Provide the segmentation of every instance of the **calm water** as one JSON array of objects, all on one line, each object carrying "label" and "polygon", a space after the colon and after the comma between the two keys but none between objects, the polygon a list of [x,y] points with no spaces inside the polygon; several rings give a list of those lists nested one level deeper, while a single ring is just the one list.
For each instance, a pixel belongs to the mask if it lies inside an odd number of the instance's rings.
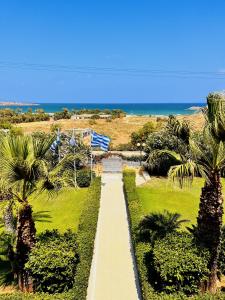
[{"label": "calm water", "polygon": [[[75,109],[84,109],[82,108],[91,109],[120,109],[124,111],[128,114],[135,115],[168,115],[172,114],[176,115],[181,114],[192,114],[196,112],[188,109],[193,106],[202,106],[206,105],[203,103],[46,103],[37,105],[32,107],[33,111],[38,108],[44,108],[45,112],[52,113],[59,111],[66,107],[70,110]],[[25,112],[30,106],[26,106],[20,107]],[[11,106],[11,108],[16,108],[19,106]]]}]

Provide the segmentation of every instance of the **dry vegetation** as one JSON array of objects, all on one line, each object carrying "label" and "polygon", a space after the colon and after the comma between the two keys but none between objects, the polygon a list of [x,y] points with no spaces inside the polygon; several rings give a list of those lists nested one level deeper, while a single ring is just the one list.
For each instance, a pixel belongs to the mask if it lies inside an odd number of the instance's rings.
[{"label": "dry vegetation", "polygon": [[[55,120],[26,123],[21,123],[16,126],[23,128],[25,133],[30,133],[36,131],[42,131],[49,132],[52,124],[55,123],[62,125],[62,130],[70,130],[74,128],[90,128],[96,131],[96,132],[110,136],[114,145],[123,144],[129,142],[130,136],[132,132],[136,131],[142,127],[146,122],[152,121],[156,121],[157,117],[139,116],[128,116],[123,118],[112,120],[112,122],[108,122],[105,120],[96,120],[96,124],[92,125],[89,124],[89,120],[65,120],[53,121]],[[190,122],[193,129],[198,130],[202,127],[204,120],[203,116],[199,113],[200,114],[187,115],[179,116],[178,119],[184,119]],[[168,119],[165,117],[161,117],[162,121]]]}]

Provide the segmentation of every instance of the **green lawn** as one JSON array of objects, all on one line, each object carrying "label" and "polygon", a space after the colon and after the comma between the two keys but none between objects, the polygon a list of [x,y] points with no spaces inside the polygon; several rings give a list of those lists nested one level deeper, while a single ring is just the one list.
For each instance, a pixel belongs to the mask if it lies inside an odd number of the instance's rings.
[{"label": "green lawn", "polygon": [[[47,194],[43,193],[37,197],[34,198],[30,201],[33,207],[34,215],[39,212],[39,215],[42,215],[41,222],[35,222],[37,233],[43,232],[47,229],[58,229],[61,233],[68,229],[71,229],[76,232],[78,227],[79,220],[84,203],[85,202],[88,189],[87,188],[78,190],[72,189],[67,189],[59,192],[59,194],[54,196],[54,198],[49,198]],[[3,258],[5,257],[0,256],[0,276],[9,271],[10,271],[10,266],[8,262]],[[0,233],[1,231],[4,229],[0,229]]]},{"label": "green lawn", "polygon": [[165,178],[158,178],[154,177],[148,183],[137,188],[138,193],[141,201],[143,215],[153,212],[163,211],[165,209],[172,212],[177,212],[181,214],[182,218],[190,220],[190,222],[183,225],[185,226],[189,225],[196,223],[196,219],[198,210],[201,188],[204,183],[203,179],[199,178],[195,178],[194,183],[189,187],[185,187],[184,189],[180,189],[177,185],[176,187]]},{"label": "green lawn", "polygon": [[39,196],[32,199],[31,203],[33,207],[34,214],[37,213],[43,212],[44,218],[40,218],[41,222],[35,222],[36,224],[37,232],[39,233],[48,229],[50,230],[55,228],[62,232],[69,228],[75,231],[77,230],[79,219],[81,213],[88,189],[81,189],[77,190],[73,189],[68,189],[58,192],[60,193],[53,198],[50,198],[44,193]]}]

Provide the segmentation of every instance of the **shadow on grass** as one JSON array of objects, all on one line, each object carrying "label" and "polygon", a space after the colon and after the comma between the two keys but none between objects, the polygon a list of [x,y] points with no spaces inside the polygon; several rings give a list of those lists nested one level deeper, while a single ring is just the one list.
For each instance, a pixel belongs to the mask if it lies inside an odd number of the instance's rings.
[{"label": "shadow on grass", "polygon": [[50,223],[52,223],[52,217],[49,213],[49,211],[39,211],[34,213],[33,212],[33,217],[35,222]]}]

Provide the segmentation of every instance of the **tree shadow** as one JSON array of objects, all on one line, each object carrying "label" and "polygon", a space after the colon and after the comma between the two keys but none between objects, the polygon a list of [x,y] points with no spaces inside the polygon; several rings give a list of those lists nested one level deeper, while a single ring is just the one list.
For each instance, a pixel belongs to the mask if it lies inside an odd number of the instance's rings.
[{"label": "tree shadow", "polygon": [[33,214],[33,218],[35,222],[48,223],[52,223],[52,216],[48,213],[51,211],[38,211],[34,213]]}]

